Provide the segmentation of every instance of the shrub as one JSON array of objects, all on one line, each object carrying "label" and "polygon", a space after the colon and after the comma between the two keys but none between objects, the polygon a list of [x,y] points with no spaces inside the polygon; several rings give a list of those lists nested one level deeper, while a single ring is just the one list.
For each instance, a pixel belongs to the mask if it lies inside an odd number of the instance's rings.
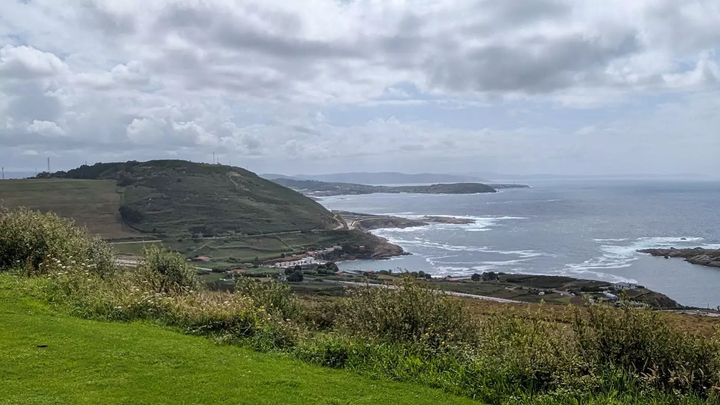
[{"label": "shrub", "polygon": [[155,246],[144,249],[143,258],[140,265],[133,273],[137,279],[141,287],[148,288],[155,293],[170,294],[177,294],[189,291],[196,291],[200,289],[202,285],[197,276],[195,268],[187,263],[184,256],[177,253],[173,253]]},{"label": "shrub", "polygon": [[455,344],[473,342],[477,336],[475,324],[463,306],[457,299],[442,292],[425,287],[409,277],[405,277],[393,288],[368,286],[350,290],[350,297],[341,308],[340,325],[349,335],[358,334],[371,338],[380,339],[393,343],[421,343],[432,349],[445,348]]},{"label": "shrub", "polygon": [[245,277],[241,277],[236,280],[235,294],[249,298],[255,307],[264,309],[270,314],[279,316],[282,319],[296,319],[299,314],[298,304],[295,298],[290,291],[290,287],[274,280],[264,283],[252,278]]},{"label": "shrub", "polygon": [[295,269],[289,276],[288,274],[287,280],[290,282],[302,282],[304,278],[303,270],[299,270]]},{"label": "shrub", "polygon": [[115,271],[114,256],[110,247],[98,238],[92,236],[83,228],[76,227],[72,220],[61,218],[51,212],[45,214],[24,208],[12,210],[0,208],[0,271],[15,268],[22,268],[30,275],[39,275],[57,272],[80,270],[103,276],[107,276]]},{"label": "shrub", "polygon": [[573,325],[577,342],[583,354],[588,360],[609,368],[624,370],[648,386],[678,393],[692,393],[706,395],[714,391],[720,391],[720,342],[715,338],[709,339],[681,332],[671,327],[656,311],[634,308],[624,302],[620,311],[605,305],[596,305],[589,308],[587,317],[576,314]]}]

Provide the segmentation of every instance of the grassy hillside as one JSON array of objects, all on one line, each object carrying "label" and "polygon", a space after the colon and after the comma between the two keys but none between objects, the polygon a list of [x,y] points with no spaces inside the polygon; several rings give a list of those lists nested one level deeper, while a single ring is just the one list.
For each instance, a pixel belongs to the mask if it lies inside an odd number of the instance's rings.
[{"label": "grassy hillside", "polygon": [[100,180],[115,180],[124,197],[120,212],[124,221],[142,232],[155,234],[178,235],[202,234],[208,237],[232,232],[251,235],[295,231],[326,230],[335,228],[341,225],[330,212],[314,201],[298,193],[261,178],[253,173],[239,168],[180,161],[162,161],[110,163],[85,166],[66,172],[55,173],[53,177]]},{"label": "grassy hillside", "polygon": [[188,336],[142,323],[111,323],[82,320],[55,313],[30,297],[20,294],[16,279],[3,274],[0,279],[0,354],[1,404],[113,404],[126,403],[143,404],[222,403],[245,404],[378,404],[383,403],[406,404],[467,404],[475,402],[416,385],[373,380],[347,372],[312,366],[283,356],[259,353],[236,347],[218,345],[204,338]]},{"label": "grassy hillside", "polygon": [[111,180],[99,181],[93,181],[69,179],[35,179],[31,180],[8,180],[0,181],[0,204],[11,208],[23,206],[44,212],[52,211],[63,217],[73,218],[78,224],[86,227],[92,232],[100,235],[105,238],[116,238],[135,237],[139,235],[131,228],[124,225],[120,219],[119,210],[122,198],[122,194],[118,192],[115,182]]},{"label": "grassy hillside", "polygon": [[[189,256],[205,255],[213,257],[210,267],[231,266],[258,258],[270,258],[289,253],[334,245],[367,246],[369,254],[381,240],[364,232],[344,230],[342,221],[315,201],[296,192],[239,168],[179,161],[151,161],[147,162],[103,163],[51,174],[38,179],[0,181],[0,203],[11,208],[22,206],[45,212],[52,211],[63,217],[72,218],[79,224],[107,239],[140,238],[150,240],[162,239],[166,246]],[[140,254],[146,242],[126,242],[114,246],[119,253]]]}]

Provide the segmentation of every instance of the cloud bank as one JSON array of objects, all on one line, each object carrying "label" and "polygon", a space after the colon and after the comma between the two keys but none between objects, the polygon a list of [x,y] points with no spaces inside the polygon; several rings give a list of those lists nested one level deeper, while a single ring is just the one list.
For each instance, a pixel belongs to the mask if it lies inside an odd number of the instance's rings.
[{"label": "cloud bank", "polygon": [[661,173],[683,172],[720,173],[717,153],[720,149],[720,60],[720,3],[713,0],[658,0],[597,2],[589,0],[443,0],[310,0],[294,2],[281,0],[87,1],[52,0],[5,1],[0,4],[0,158],[6,167],[27,169],[51,155],[60,167],[70,168],[84,162],[174,157],[209,161],[214,151],[222,162],[247,166],[257,171],[316,172],[359,170],[548,172],[589,174],[632,172]]}]

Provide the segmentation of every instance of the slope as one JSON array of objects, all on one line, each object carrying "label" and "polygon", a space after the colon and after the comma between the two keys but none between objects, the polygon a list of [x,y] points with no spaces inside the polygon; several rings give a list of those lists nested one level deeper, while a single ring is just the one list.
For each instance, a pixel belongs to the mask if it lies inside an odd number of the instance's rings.
[{"label": "slope", "polygon": [[44,212],[52,211],[61,216],[75,219],[77,224],[87,227],[91,232],[108,239],[134,237],[138,236],[137,232],[122,223],[119,213],[122,196],[118,191],[114,181],[94,181],[67,179],[31,179],[26,180],[8,180],[0,181],[0,204],[10,208],[24,206]]},{"label": "slope", "polygon": [[416,385],[378,381],[346,372],[308,365],[279,355],[263,354],[232,346],[220,346],[204,338],[184,335],[147,324],[137,323],[109,323],[83,320],[56,313],[29,297],[21,294],[15,278],[0,274],[0,359],[0,404],[118,404],[122,403],[149,404],[231,403],[236,404],[379,404],[383,403],[404,404],[470,404],[475,402]]},{"label": "slope", "polygon": [[174,236],[201,234],[206,237],[224,234],[228,232],[249,235],[302,231],[335,229],[343,225],[333,215],[316,202],[296,192],[264,179],[251,172],[234,167],[196,163],[174,160],[161,160],[157,161],[95,164],[64,172],[54,173],[53,177],[78,179],[115,180],[124,198],[120,211],[123,220],[141,232]]}]

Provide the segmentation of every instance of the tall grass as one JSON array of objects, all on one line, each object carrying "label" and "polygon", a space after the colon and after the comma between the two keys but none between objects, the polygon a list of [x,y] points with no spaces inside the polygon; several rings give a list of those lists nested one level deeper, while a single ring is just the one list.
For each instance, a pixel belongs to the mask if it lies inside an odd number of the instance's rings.
[{"label": "tall grass", "polygon": [[25,271],[25,285],[36,286],[44,298],[77,316],[114,321],[146,320],[229,343],[248,345],[260,350],[282,351],[312,363],[328,367],[343,368],[380,378],[415,382],[494,404],[575,404],[666,403],[691,404],[717,401],[720,388],[720,343],[717,338],[702,338],[676,329],[655,312],[626,306],[619,310],[601,304],[575,313],[569,325],[509,310],[478,320],[468,314],[462,301],[406,278],[393,288],[363,287],[351,290],[348,298],[328,303],[304,303],[293,297],[287,285],[275,282],[264,283],[251,279],[239,279],[234,293],[206,291],[182,257],[158,248],[147,249],[138,270],[115,269],[108,246],[53,215],[22,210],[0,211],[0,261],[3,269],[18,268]]},{"label": "tall grass", "polygon": [[13,210],[0,207],[0,271],[11,269],[22,269],[29,275],[39,275],[57,272],[81,270],[102,276],[107,276],[115,271],[114,258],[111,248],[96,237],[89,235],[86,229],[75,226],[73,221],[61,218],[51,213],[44,214],[24,208]]}]

